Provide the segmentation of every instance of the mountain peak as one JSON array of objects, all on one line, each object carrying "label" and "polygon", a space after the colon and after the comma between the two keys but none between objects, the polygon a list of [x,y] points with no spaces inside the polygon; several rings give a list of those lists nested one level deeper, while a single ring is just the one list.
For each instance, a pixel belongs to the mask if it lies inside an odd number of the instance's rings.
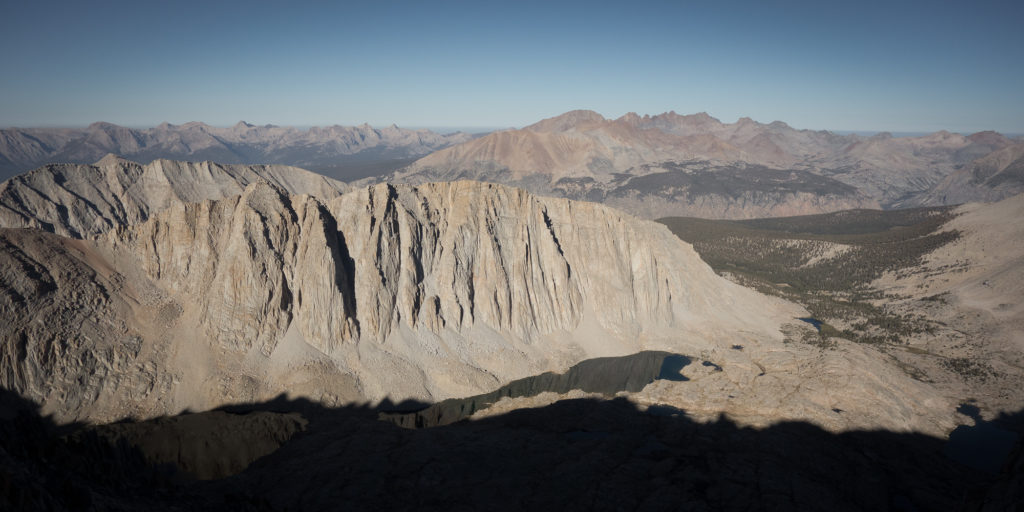
[{"label": "mountain peak", "polygon": [[118,125],[112,123],[100,121],[99,122],[95,122],[89,125],[87,128],[88,131],[104,131],[115,128],[118,128]]},{"label": "mountain peak", "polygon": [[[678,125],[686,124],[700,126],[709,124],[716,124],[721,122],[718,119],[711,116],[706,112],[702,112],[691,114],[681,115],[672,110],[650,117],[651,121],[657,123],[668,123]],[[644,116],[644,119],[648,119],[648,116]]]},{"label": "mountain peak", "polygon": [[649,117],[645,115],[643,119],[635,112],[628,112],[616,120],[620,121],[635,125],[644,119]]},{"label": "mountain peak", "polygon": [[527,127],[523,129],[534,131],[545,132],[557,132],[566,131],[587,124],[602,123],[607,121],[602,115],[591,110],[573,110],[554,117],[545,119]]},{"label": "mountain peak", "polygon": [[94,165],[98,167],[105,167],[132,162],[120,156],[113,153],[107,153],[104,157],[97,161]]},{"label": "mountain peak", "polygon": [[986,144],[996,146],[1001,146],[1009,144],[1010,140],[1000,133],[991,130],[985,131],[977,132],[968,136],[967,138],[974,143],[979,144]]},{"label": "mountain peak", "polygon": [[203,122],[199,121],[190,121],[180,126],[180,128],[185,129],[197,129],[204,130],[210,128],[210,126]]}]

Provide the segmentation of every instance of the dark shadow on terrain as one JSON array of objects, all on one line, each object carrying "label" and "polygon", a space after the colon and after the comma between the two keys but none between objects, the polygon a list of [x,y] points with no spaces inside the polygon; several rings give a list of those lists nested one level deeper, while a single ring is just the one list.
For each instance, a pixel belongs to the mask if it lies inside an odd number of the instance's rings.
[{"label": "dark shadow on terrain", "polygon": [[957,411],[974,420],[974,425],[960,425],[950,434],[949,439],[944,448],[944,455],[969,467],[994,474],[999,473],[1007,463],[1008,456],[1020,442],[1020,434],[1024,432],[1024,414],[1010,415],[1004,413],[989,422],[982,418],[979,408],[968,403],[959,405]]},{"label": "dark shadow on terrain", "polygon": [[619,392],[637,392],[656,380],[684,381],[689,380],[679,372],[692,361],[686,356],[658,351],[645,351],[625,356],[595,358],[582,361],[561,374],[549,372],[513,381],[491,392],[464,398],[450,399],[416,409],[408,406],[391,408],[381,407],[380,419],[408,428],[423,428],[450,424],[468,418],[477,412],[486,409],[503,398],[519,398],[536,396],[546,392],[562,394],[575,390],[591,393],[597,393],[610,397]]},{"label": "dark shadow on terrain", "polygon": [[200,502],[200,496],[187,497],[181,485],[182,480],[174,467],[149,465],[140,451],[126,443],[112,443],[77,424],[59,425],[40,415],[38,404],[25,399],[10,391],[0,388],[0,510],[9,511],[60,510],[100,510],[116,508],[145,508],[145,503]]},{"label": "dark shadow on terrain", "polygon": [[[35,405],[3,391],[3,401],[18,401],[21,414],[0,414],[0,509],[7,510],[353,510],[1011,510],[1020,498],[1020,449],[998,477],[968,468],[942,456],[944,441],[926,435],[875,431],[834,434],[805,423],[789,422],[762,429],[744,428],[724,418],[709,424],[693,422],[677,409],[662,407],[643,412],[626,400],[567,400],[542,408],[521,410],[481,420],[422,430],[403,429],[377,419],[378,410],[368,407],[325,408],[307,400],[283,400],[229,408],[235,414],[269,411],[301,414],[309,424],[282,446],[233,477],[210,481],[189,480],[144,465],[137,449],[105,444],[94,437],[59,437]],[[189,435],[203,440],[209,433],[199,429]],[[1020,412],[1007,420],[1019,421]]]}]

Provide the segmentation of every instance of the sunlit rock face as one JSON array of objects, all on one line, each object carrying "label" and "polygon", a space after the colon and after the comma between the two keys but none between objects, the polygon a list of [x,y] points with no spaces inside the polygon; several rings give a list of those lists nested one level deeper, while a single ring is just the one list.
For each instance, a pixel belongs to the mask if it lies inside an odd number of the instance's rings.
[{"label": "sunlit rock face", "polygon": [[298,168],[276,165],[224,165],[208,162],[197,163],[159,160],[143,165],[110,155],[91,165],[58,164],[45,166],[0,183],[0,227],[32,227],[75,238],[93,236],[118,226],[136,224],[177,203],[220,199],[240,195],[247,185],[260,181],[270,183],[292,194],[307,194],[324,199],[333,198],[348,189],[343,183]]},{"label": "sunlit rock face", "polygon": [[332,404],[409,399],[428,401],[486,393],[514,380],[549,371],[563,371],[585,359],[660,350],[697,357],[719,369],[694,364],[683,382],[660,382],[634,394],[642,405],[681,404],[699,414],[730,413],[758,424],[802,417],[835,429],[872,425],[939,432],[952,428],[943,399],[865,349],[852,345],[829,351],[785,341],[780,328],[807,314],[800,306],[761,295],[719,277],[665,227],[600,205],[534,196],[518,188],[477,182],[373,186],[324,200],[259,181],[246,186],[240,195],[191,203],[176,201],[139,223],[124,224],[88,240],[76,240],[29,229],[3,229],[4,304],[3,385],[37,401],[58,418],[92,421],[155,416],[185,409],[206,410],[222,404],[268,400],[283,393]]}]

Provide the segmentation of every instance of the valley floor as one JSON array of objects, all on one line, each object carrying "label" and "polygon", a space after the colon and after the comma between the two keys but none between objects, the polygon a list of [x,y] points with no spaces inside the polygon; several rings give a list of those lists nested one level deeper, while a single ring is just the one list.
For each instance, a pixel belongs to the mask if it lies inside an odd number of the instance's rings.
[{"label": "valley floor", "polygon": [[[1024,299],[1024,248],[1024,230],[1008,219],[1019,219],[1024,213],[1024,197],[1015,197],[993,205],[977,205],[882,212],[865,210],[813,216],[732,222],[677,218],[661,220],[682,238],[693,243],[696,250],[721,274],[750,287],[800,303],[812,313],[817,333],[795,324],[790,332],[791,342],[812,344],[826,351],[853,343],[868,347],[918,381],[940,391],[950,400],[977,409],[986,420],[1024,408],[1024,397],[1019,391],[1024,378]],[[965,414],[956,414],[958,423],[971,424],[974,420]]]}]

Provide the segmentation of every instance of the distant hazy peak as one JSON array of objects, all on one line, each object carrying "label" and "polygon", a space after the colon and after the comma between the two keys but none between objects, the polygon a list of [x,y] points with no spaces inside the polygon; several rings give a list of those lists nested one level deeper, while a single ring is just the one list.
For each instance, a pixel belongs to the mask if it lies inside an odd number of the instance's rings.
[{"label": "distant hazy peak", "polygon": [[571,129],[580,127],[581,125],[602,123],[607,120],[600,114],[590,110],[573,110],[555,117],[544,119],[523,129],[538,132],[556,132],[567,131]]},{"label": "distant hazy peak", "polygon": [[1005,136],[997,132],[990,130],[983,131],[974,133],[968,136],[968,139],[976,143],[997,144],[1005,146],[1010,144],[1012,142]]},{"label": "distant hazy peak", "polygon": [[86,128],[89,131],[109,129],[118,127],[118,125],[109,122],[99,121],[91,124]]},{"label": "distant hazy peak", "polygon": [[652,116],[647,114],[640,116],[634,112],[630,112],[615,120],[614,123],[623,123],[641,129],[650,129],[654,128],[676,133],[695,133],[708,132],[719,129],[724,125],[717,119],[704,112],[686,115],[677,114],[674,110]]},{"label": "distant hazy peak", "polygon": [[670,109],[670,111],[652,116],[645,115],[643,119],[652,119],[656,120],[660,119],[669,120],[675,120],[695,122],[711,122],[720,123],[720,121],[712,116],[705,112],[700,112],[692,114],[681,115]]},{"label": "distant hazy peak", "polygon": [[646,115],[642,118],[635,112],[628,112],[614,121],[619,122],[625,122],[631,124],[636,124],[645,119],[650,117]]},{"label": "distant hazy peak", "polygon": [[[289,126],[257,125],[242,120],[231,126],[213,126],[195,121],[179,125],[164,122],[153,128],[130,128],[107,122],[97,122],[84,129],[42,128],[24,130],[0,129],[0,180],[52,163],[94,163],[110,152],[145,163],[160,158],[177,160],[212,161],[228,164],[246,164],[254,162],[291,165],[308,168],[335,169],[349,161],[363,166],[369,161],[404,160],[425,155],[433,151],[472,139],[472,135],[463,133],[441,134],[425,130],[408,130],[393,125],[378,130],[365,123],[360,126],[332,126],[303,129]],[[369,150],[365,157],[354,156]]]},{"label": "distant hazy peak", "polygon": [[92,164],[97,167],[107,167],[125,164],[133,164],[138,165],[133,162],[113,153],[107,153],[104,157]]},{"label": "distant hazy peak", "polygon": [[198,121],[191,121],[175,127],[179,130],[191,130],[195,129],[204,130],[211,127],[205,123]]}]

